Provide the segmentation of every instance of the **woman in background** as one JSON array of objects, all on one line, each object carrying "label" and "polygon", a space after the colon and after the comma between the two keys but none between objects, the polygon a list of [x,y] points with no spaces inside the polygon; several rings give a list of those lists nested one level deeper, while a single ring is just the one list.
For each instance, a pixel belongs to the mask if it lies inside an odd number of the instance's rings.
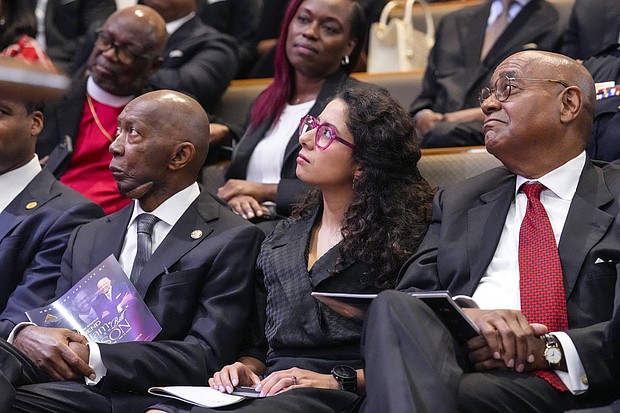
[{"label": "woman in background", "polygon": [[292,0],[287,9],[275,59],[276,68],[273,83],[260,94],[252,106],[248,128],[235,149],[231,163],[226,174],[226,183],[217,190],[218,196],[227,202],[235,212],[247,219],[262,219],[289,215],[293,204],[305,188],[295,175],[296,158],[300,148],[297,136],[296,126],[300,118],[307,114],[317,116],[338,91],[360,83],[348,77],[357,60],[364,42],[364,14],[358,3],[352,0]]},{"label": "woman in background", "polygon": [[[315,187],[297,207],[291,217],[281,222],[263,244],[257,262],[259,277],[257,319],[261,334],[247,340],[254,343],[242,352],[238,362],[225,367],[208,381],[210,386],[228,394],[238,385],[255,387],[267,398],[241,401],[222,410],[240,412],[307,412],[320,413],[351,411],[364,389],[363,361],[360,352],[361,322],[341,315],[311,297],[311,291],[358,293],[376,293],[393,287],[401,265],[415,250],[425,233],[431,212],[431,190],[417,169],[420,152],[412,121],[406,110],[384,91],[375,89],[353,89],[342,93],[329,103],[318,118],[306,116],[302,119],[298,137],[301,147],[296,160],[298,177],[305,183]],[[179,404],[158,405],[151,412],[183,412],[202,413],[219,411]]]}]

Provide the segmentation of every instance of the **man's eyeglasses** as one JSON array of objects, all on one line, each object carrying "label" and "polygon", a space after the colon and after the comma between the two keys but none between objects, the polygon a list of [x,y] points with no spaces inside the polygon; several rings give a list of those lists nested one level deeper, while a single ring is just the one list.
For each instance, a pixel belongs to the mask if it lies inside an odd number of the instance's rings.
[{"label": "man's eyeglasses", "polygon": [[336,132],[334,127],[328,124],[320,124],[316,118],[310,115],[306,115],[301,119],[299,129],[299,137],[310,130],[317,128],[315,136],[315,145],[322,150],[326,150],[331,144],[335,140],[352,149],[353,149],[355,145],[339,137]]},{"label": "man's eyeglasses", "polygon": [[135,59],[150,59],[154,56],[147,54],[141,54],[130,51],[127,47],[116,43],[114,37],[105,32],[102,28],[96,30],[97,37],[95,43],[95,47],[100,51],[104,52],[114,47],[115,56],[122,64],[129,65],[133,63]]},{"label": "man's eyeglasses", "polygon": [[561,80],[551,79],[521,78],[502,76],[496,80],[493,88],[486,87],[481,90],[479,94],[479,104],[482,105],[484,101],[494,94],[497,100],[501,102],[506,101],[509,97],[513,88],[520,88],[513,83],[517,80],[534,81],[538,81],[556,83],[561,85],[565,88],[570,87],[567,83]]}]

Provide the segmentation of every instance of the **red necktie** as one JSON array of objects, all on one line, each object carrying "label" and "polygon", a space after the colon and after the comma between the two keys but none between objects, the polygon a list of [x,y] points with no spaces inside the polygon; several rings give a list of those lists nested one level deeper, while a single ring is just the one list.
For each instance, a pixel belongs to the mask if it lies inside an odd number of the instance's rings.
[{"label": "red necktie", "polygon": [[[568,330],[568,324],[565,295],[561,263],[552,227],[548,216],[540,200],[540,194],[544,187],[540,182],[521,185],[521,191],[525,193],[528,199],[526,212],[520,228],[519,241],[519,260],[520,282],[521,310],[530,323],[540,323],[546,325],[550,332]],[[532,373],[548,381],[554,388],[564,391],[568,390],[559,377],[552,370],[540,370]]]}]

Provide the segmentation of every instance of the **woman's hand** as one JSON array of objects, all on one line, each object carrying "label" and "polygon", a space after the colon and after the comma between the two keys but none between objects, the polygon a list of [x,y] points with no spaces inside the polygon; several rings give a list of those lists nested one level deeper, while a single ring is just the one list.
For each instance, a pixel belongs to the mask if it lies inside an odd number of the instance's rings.
[{"label": "woman's hand", "polygon": [[244,218],[249,220],[255,217],[261,217],[270,213],[269,209],[256,201],[253,197],[246,195],[240,195],[234,197],[228,201],[228,204],[235,213],[242,216]]},{"label": "woman's hand", "polygon": [[220,391],[221,392],[232,393],[235,387],[239,385],[255,387],[260,383],[260,379],[252,370],[249,366],[240,362],[236,362],[232,364],[224,367],[210,378],[208,382],[211,387]]},{"label": "woman's hand", "polygon": [[286,391],[295,388],[313,388],[340,389],[340,385],[331,374],[321,374],[310,371],[297,368],[278,371],[271,374],[260,382],[256,389],[264,396],[272,396],[282,391]]},{"label": "woman's hand", "polygon": [[262,205],[262,202],[269,201],[275,201],[275,197],[277,192],[277,184],[265,184],[236,179],[229,179],[225,184],[218,189],[217,196],[227,202],[234,212],[246,219],[250,219],[269,214],[269,209]]}]

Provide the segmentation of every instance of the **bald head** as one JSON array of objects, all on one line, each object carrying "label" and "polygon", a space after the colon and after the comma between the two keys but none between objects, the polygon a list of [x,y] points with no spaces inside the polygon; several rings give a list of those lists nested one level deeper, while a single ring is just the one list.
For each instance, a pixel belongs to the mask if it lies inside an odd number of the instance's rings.
[{"label": "bald head", "polygon": [[139,200],[143,209],[150,212],[171,196],[195,182],[206,158],[209,142],[209,122],[207,114],[197,101],[181,93],[168,90],[161,90],[142,95],[129,102],[118,119],[118,135],[110,147],[110,151],[113,156],[110,166],[115,178],[120,193],[130,198]]},{"label": "bald head", "polygon": [[161,66],[163,60],[161,56],[167,41],[167,34],[164,20],[154,9],[143,5],[139,5],[122,9],[109,16],[100,30],[88,63],[91,75],[97,84],[109,93],[119,96],[126,96],[135,94],[141,90],[149,77]]},{"label": "bald head", "polygon": [[570,86],[577,86],[580,90],[582,107],[578,116],[584,118],[584,122],[589,125],[593,122],[596,98],[594,81],[591,75],[585,67],[575,60],[567,56],[555,53],[540,51],[524,51],[516,54],[510,57],[515,59],[522,58],[526,67],[530,70],[533,76],[541,78],[557,79],[562,80]]},{"label": "bald head", "polygon": [[196,151],[192,164],[196,168],[196,172],[202,167],[207,155],[209,144],[209,122],[208,115],[200,104],[192,98],[182,93],[170,90],[158,90],[139,96],[129,103],[128,107],[134,110],[138,109],[156,125],[161,132],[162,136],[166,136],[171,140],[186,141],[192,144]]},{"label": "bald head", "polygon": [[480,103],[485,116],[483,128],[487,150],[501,160],[508,169],[527,178],[537,178],[564,164],[584,151],[591,133],[595,100],[594,82],[590,74],[581,64],[563,55],[539,51],[524,51],[512,55],[506,59],[495,69],[490,84],[490,88],[501,88],[505,97],[501,100],[492,95]]}]

